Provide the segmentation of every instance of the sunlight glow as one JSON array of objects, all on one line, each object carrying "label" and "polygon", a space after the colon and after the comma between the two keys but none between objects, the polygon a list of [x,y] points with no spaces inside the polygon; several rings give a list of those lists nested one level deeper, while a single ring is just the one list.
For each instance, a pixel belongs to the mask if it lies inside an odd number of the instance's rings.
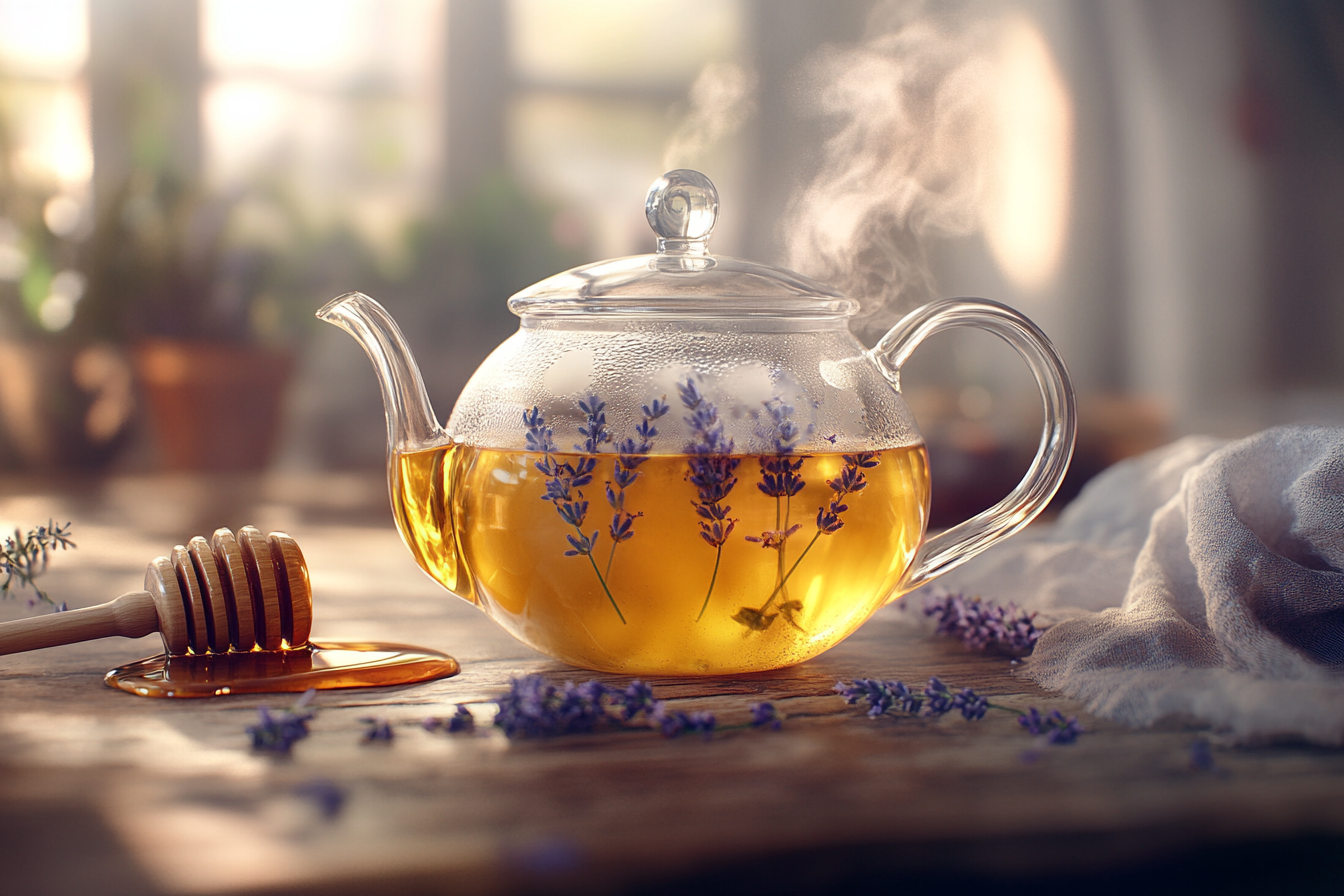
[{"label": "sunlight glow", "polygon": [[11,175],[21,183],[43,189],[81,189],[91,177],[93,165],[89,134],[89,118],[85,91],[79,83],[88,56],[88,20],[85,0],[56,0],[40,3],[17,0],[0,0],[0,101],[0,110],[11,141]]},{"label": "sunlight glow", "polygon": [[0,69],[12,74],[58,79],[71,78],[80,73],[88,53],[88,30],[86,0],[0,0]]},{"label": "sunlight glow", "polygon": [[201,97],[207,181],[215,190],[236,189],[245,184],[283,185],[288,195],[318,219],[328,221],[355,214],[357,229],[376,231],[382,240],[433,195],[425,186],[432,181],[441,150],[441,123],[437,91],[442,56],[443,5],[435,0],[407,0],[394,4],[361,0],[203,0],[201,22],[202,55],[209,75]]},{"label": "sunlight glow", "polygon": [[1002,44],[996,107],[999,134],[993,181],[984,212],[986,234],[993,256],[1006,277],[1022,291],[1035,292],[1047,286],[1057,273],[1063,252],[1070,207],[1073,143],[1073,108],[1068,88],[1039,27],[1023,15],[1010,20]]},{"label": "sunlight glow", "polygon": [[93,161],[89,133],[89,116],[84,91],[74,86],[43,86],[33,90],[28,102],[20,104],[16,124],[17,137],[13,163],[15,178],[27,183],[69,189],[79,189],[92,177]]},{"label": "sunlight glow", "polygon": [[668,0],[513,0],[510,12],[514,65],[524,82],[631,87],[670,86],[678,88],[691,81],[707,62],[729,60],[740,43],[747,16],[738,0],[700,0],[696,3]]},{"label": "sunlight glow", "polygon": [[[201,42],[203,59],[210,68],[219,70],[280,73],[330,85],[370,74],[403,87],[412,86],[430,60],[435,38],[433,23],[437,20],[438,6],[433,0],[404,0],[392,5],[370,0],[206,0],[201,7]],[[398,52],[386,53],[388,46],[398,47]]]}]

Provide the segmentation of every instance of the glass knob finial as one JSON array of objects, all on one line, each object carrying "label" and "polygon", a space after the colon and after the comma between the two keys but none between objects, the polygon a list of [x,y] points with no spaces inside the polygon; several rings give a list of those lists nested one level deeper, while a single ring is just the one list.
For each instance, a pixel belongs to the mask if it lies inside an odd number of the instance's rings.
[{"label": "glass knob finial", "polygon": [[668,253],[704,254],[708,237],[714,227],[718,212],[718,193],[712,182],[700,172],[689,169],[677,169],[666,173],[651,185],[645,207],[647,220],[658,237],[658,251]]}]

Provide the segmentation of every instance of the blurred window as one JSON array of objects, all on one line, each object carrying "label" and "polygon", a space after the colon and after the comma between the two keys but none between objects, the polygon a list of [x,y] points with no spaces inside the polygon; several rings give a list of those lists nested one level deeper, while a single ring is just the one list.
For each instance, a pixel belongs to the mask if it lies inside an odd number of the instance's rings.
[{"label": "blurred window", "polygon": [[741,6],[736,0],[712,0],[690,4],[677,0],[512,0],[510,6],[514,67],[523,83],[600,90],[671,92],[680,97],[707,60],[729,58],[737,51],[743,26]]},{"label": "blurred window", "polygon": [[0,174],[0,183],[12,177],[18,187],[51,192],[77,192],[85,190],[92,172],[87,93],[83,77],[88,51],[88,27],[85,0],[0,0],[0,159],[7,159],[9,170]]},{"label": "blurred window", "polygon": [[[742,59],[747,27],[745,4],[738,0],[706,0],[694,4],[669,0],[512,0],[510,7],[510,55],[515,86],[508,124],[508,142],[515,171],[529,188],[584,213],[593,251],[601,258],[651,250],[651,238],[640,209],[645,189],[665,167],[665,153],[677,121],[692,111],[684,108],[688,90],[704,72],[720,71]],[[718,173],[733,164],[728,147],[718,146],[719,157],[680,159],[676,165],[702,164]]]},{"label": "blurred window", "polygon": [[0,330],[7,336],[31,326],[54,332],[69,327],[86,286],[86,277],[71,267],[74,243],[90,232],[89,187],[93,169],[86,70],[88,51],[88,19],[84,0],[54,0],[48,3],[0,0]]},{"label": "blurred window", "polygon": [[206,0],[201,5],[201,49],[206,78],[202,98],[206,182],[224,191],[257,184],[283,189],[319,220],[348,220],[374,245],[393,250],[406,220],[426,211],[442,161],[442,100],[443,4],[434,0],[401,0],[395,4],[365,0]]}]

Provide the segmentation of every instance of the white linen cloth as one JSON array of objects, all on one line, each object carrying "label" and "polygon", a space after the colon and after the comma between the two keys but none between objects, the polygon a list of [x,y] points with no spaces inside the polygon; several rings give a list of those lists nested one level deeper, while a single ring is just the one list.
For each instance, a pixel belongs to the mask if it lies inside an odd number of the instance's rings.
[{"label": "white linen cloth", "polygon": [[1009,539],[939,579],[938,586],[1039,612],[1037,623],[1053,623],[1039,640],[1023,671],[1043,686],[1083,701],[1091,713],[1139,727],[1170,716],[1203,722],[1241,742],[1288,738],[1332,745],[1344,744],[1344,429],[1296,426],[1272,429],[1236,442],[1191,437],[1116,465],[1095,478],[1053,523]]}]

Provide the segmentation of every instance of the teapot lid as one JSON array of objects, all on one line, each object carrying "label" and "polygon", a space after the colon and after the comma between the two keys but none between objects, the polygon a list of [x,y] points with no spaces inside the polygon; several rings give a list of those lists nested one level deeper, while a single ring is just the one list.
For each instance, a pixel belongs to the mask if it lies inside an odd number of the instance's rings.
[{"label": "teapot lid", "polygon": [[859,304],[826,286],[789,270],[708,253],[707,241],[718,216],[718,193],[711,181],[698,171],[676,168],[653,182],[645,204],[646,217],[657,236],[657,252],[605,261],[571,269],[541,281],[513,295],[508,302],[509,310],[520,316],[556,316],[578,314],[637,316],[666,314],[685,317],[759,317],[822,318],[847,317],[855,312]]}]

